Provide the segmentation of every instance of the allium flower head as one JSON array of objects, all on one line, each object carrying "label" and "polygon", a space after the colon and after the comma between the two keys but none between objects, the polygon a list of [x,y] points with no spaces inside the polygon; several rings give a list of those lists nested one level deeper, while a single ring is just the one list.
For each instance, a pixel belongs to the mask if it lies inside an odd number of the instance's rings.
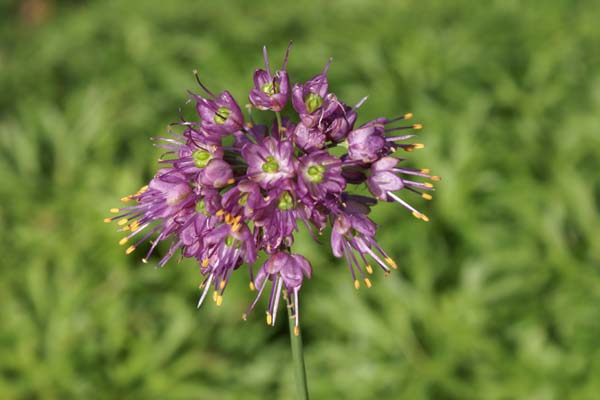
[{"label": "allium flower head", "polygon": [[[307,82],[294,84],[291,90],[287,68],[289,45],[280,70],[272,72],[265,47],[263,52],[265,68],[255,71],[249,95],[249,115],[246,121],[237,102],[227,90],[215,95],[196,77],[203,93],[189,95],[196,105],[198,120],[174,122],[182,131],[167,138],[155,138],[156,145],[166,150],[159,160],[161,167],[149,183],[134,194],[121,198],[122,202],[135,204],[110,210],[116,215],[104,221],[115,221],[126,235],[121,241],[129,255],[152,237],[151,243],[142,260],[147,263],[160,241],[169,243],[158,263],[161,267],[176,254],[196,260],[202,277],[198,307],[209,297],[220,306],[229,281],[240,275],[234,271],[246,269],[250,290],[258,291],[243,319],[246,319],[264,293],[270,293],[266,318],[268,324],[275,325],[279,303],[284,299],[295,320],[295,334],[299,332],[299,293],[304,282],[314,272],[308,257],[293,252],[294,237],[300,226],[307,227],[315,239],[329,224],[332,228],[330,240],[333,255],[346,261],[354,287],[373,286],[369,276],[377,265],[386,275],[398,266],[376,240],[377,226],[368,216],[372,207],[380,202],[397,202],[419,219],[427,222],[429,218],[404,199],[415,193],[430,201],[433,182],[441,180],[428,170],[399,167],[406,159],[395,156],[400,149],[410,153],[424,145],[406,143],[422,125],[418,124],[397,126],[398,121],[411,119],[412,113],[391,119],[383,117],[357,125],[359,107],[365,102],[366,96],[353,106],[346,105],[330,90],[327,75],[331,59],[322,71]],[[253,266],[261,253],[266,254],[266,260],[255,274]],[[281,116],[291,94],[293,113]],[[364,183],[370,195],[353,193]],[[392,134],[402,130],[413,131],[405,135]],[[257,123],[253,118],[262,116],[265,123]]]}]

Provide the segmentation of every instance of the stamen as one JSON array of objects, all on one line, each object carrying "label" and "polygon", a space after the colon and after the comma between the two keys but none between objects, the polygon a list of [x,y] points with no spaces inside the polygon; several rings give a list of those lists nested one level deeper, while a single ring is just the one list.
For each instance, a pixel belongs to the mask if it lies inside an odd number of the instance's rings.
[{"label": "stamen", "polygon": [[295,336],[299,336],[300,334],[300,330],[299,326],[295,326],[294,329],[294,334]]},{"label": "stamen", "polygon": [[222,295],[218,295],[216,299],[216,304],[217,306],[221,306],[223,300],[223,296]]},{"label": "stamen", "polygon": [[365,268],[367,272],[367,273],[372,274],[373,274],[373,269],[371,265],[367,264],[365,267]]},{"label": "stamen", "polygon": [[124,218],[125,219],[121,219],[117,224],[120,226],[122,226],[128,223],[128,219]]},{"label": "stamen", "polygon": [[432,196],[430,194],[426,193],[422,193],[421,196],[423,198],[427,200],[432,200]]},{"label": "stamen", "polygon": [[251,291],[255,291],[256,289],[254,282],[250,281],[249,283],[249,287]]},{"label": "stamen", "polygon": [[105,218],[103,219],[104,223],[110,223],[112,222],[112,218]]},{"label": "stamen", "polygon": [[442,180],[443,179],[439,176],[432,176],[430,179],[437,182]]},{"label": "stamen", "polygon": [[357,288],[357,291],[360,287],[360,283],[356,278],[354,281],[354,286],[356,290]]},{"label": "stamen", "polygon": [[267,311],[266,314],[266,323],[269,325],[273,324],[272,323],[272,317],[269,311]]},{"label": "stamen", "polygon": [[119,245],[123,245],[127,243],[128,242],[128,238],[126,237],[122,238],[119,242],[118,241]]},{"label": "stamen", "polygon": [[418,130],[423,128],[423,125],[421,124],[413,124],[412,127],[413,129]]},{"label": "stamen", "polygon": [[120,209],[118,208],[111,208],[110,211],[110,213],[115,213],[115,214],[120,212]]},{"label": "stamen", "polygon": [[369,278],[364,278],[365,286],[366,284],[367,288],[371,288],[372,286],[371,282],[370,282]]},{"label": "stamen", "polygon": [[136,247],[132,245],[133,246],[131,246],[127,248],[125,253],[128,255],[132,253],[136,248]]},{"label": "stamen", "polygon": [[384,260],[389,264],[391,268],[396,269],[398,269],[396,262],[391,258],[389,257],[385,257]]}]

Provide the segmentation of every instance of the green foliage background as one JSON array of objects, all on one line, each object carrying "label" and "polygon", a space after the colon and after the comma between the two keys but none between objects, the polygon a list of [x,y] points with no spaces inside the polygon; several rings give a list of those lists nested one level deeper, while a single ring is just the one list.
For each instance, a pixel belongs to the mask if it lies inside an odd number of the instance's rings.
[{"label": "green foliage background", "polygon": [[115,227],[101,223],[108,210],[152,176],[158,154],[147,138],[163,134],[185,102],[187,89],[197,90],[191,71],[198,68],[204,81],[215,91],[227,88],[243,103],[255,68],[261,65],[261,45],[267,44],[274,63],[281,58],[289,39],[295,42],[288,67],[294,80],[304,80],[320,71],[329,56],[335,58],[329,74],[332,88],[349,104],[369,94],[361,120],[411,111],[425,126],[421,138],[428,148],[410,155],[415,166],[430,168],[444,178],[432,202],[412,199],[432,220],[426,225],[395,205],[380,205],[372,217],[382,223],[379,239],[400,264],[400,273],[373,276],[374,288],[355,291],[346,267],[330,256],[329,247],[299,239],[297,250],[308,255],[315,267],[314,277],[302,289],[302,315],[309,383],[313,399],[597,399],[600,392],[600,177],[600,2],[590,1],[331,1],[89,1],[9,0],[0,4],[0,399],[292,399],[294,386],[285,322],[273,329],[265,326],[261,307],[244,323],[240,317],[252,297],[243,278],[235,282],[221,307],[195,308],[200,277],[193,262],[171,262],[162,270],[140,263],[139,254],[124,256]]}]

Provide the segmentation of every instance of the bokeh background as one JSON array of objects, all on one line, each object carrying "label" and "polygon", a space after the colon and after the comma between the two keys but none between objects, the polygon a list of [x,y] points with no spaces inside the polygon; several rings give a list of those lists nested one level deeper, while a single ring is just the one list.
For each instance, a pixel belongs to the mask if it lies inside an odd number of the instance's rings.
[{"label": "bokeh background", "polygon": [[148,137],[162,135],[185,104],[187,89],[198,91],[191,71],[196,68],[212,90],[229,89],[244,104],[254,68],[262,66],[261,47],[266,44],[276,66],[291,38],[295,42],[288,65],[293,80],[309,79],[332,56],[331,87],[348,104],[370,95],[361,112],[361,120],[412,112],[425,127],[420,136],[428,148],[411,154],[412,165],[429,168],[443,177],[432,202],[413,200],[432,220],[426,225],[395,205],[380,205],[372,214],[382,224],[378,239],[397,259],[401,270],[386,279],[381,273],[373,277],[373,289],[354,290],[347,268],[330,255],[330,249],[300,238],[296,249],[312,259],[316,273],[302,289],[302,315],[309,383],[313,399],[597,399],[600,394],[600,92],[600,2],[596,1],[341,1],[312,2],[255,0],[185,1],[100,1],[4,0],[0,6],[0,399],[292,399],[294,387],[286,323],[267,328],[261,306],[245,323],[239,318],[253,297],[243,277],[229,289],[223,305],[196,310],[200,277],[194,262],[171,262],[163,269],[140,263],[140,254],[124,255],[115,227],[101,223],[108,210],[152,176],[159,151],[152,147]]}]

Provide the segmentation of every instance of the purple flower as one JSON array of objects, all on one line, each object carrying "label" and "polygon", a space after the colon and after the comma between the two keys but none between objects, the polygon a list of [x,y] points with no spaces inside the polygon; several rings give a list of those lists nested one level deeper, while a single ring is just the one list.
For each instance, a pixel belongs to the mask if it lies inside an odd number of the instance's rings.
[{"label": "purple flower", "polygon": [[201,125],[203,129],[212,134],[220,136],[230,134],[239,130],[243,127],[244,121],[241,110],[237,103],[228,91],[224,91],[214,100],[209,100],[198,96],[194,96],[197,101],[196,109],[199,115],[202,120]]},{"label": "purple flower", "polygon": [[342,175],[342,163],[338,158],[331,155],[326,151],[315,151],[300,158],[298,172],[299,173],[298,186],[299,192],[302,196],[309,195],[315,200],[325,199],[327,195],[339,196],[346,186],[346,182]]},{"label": "purple flower", "polygon": [[263,110],[271,110],[275,112],[281,112],[286,105],[289,94],[290,85],[286,67],[289,51],[291,47],[291,42],[286,52],[282,66],[282,70],[276,71],[275,75],[271,74],[266,47],[263,47],[263,53],[265,65],[265,70],[257,69],[254,74],[254,83],[255,87],[250,91],[249,98],[252,105],[257,108]]},{"label": "purple flower", "polygon": [[[275,325],[279,303],[283,297],[292,311],[295,325],[294,332],[299,335],[299,292],[305,279],[312,276],[312,267],[306,258],[292,252],[297,231],[303,225],[319,244],[319,235],[331,227],[330,243],[334,257],[345,259],[356,289],[363,283],[371,288],[372,265],[379,265],[386,275],[397,265],[376,240],[377,226],[368,216],[372,207],[381,201],[399,203],[418,219],[428,221],[427,217],[406,201],[405,193],[431,200],[432,182],[441,180],[428,170],[399,167],[404,158],[395,158],[398,150],[409,152],[425,147],[418,143],[406,143],[422,125],[393,126],[396,122],[412,118],[412,113],[391,119],[378,118],[355,128],[358,112],[366,97],[351,108],[330,91],[327,76],[329,65],[307,82],[294,84],[291,93],[294,112],[290,115],[282,115],[290,93],[290,82],[286,67],[290,47],[288,46],[281,69],[272,74],[265,47],[264,51],[265,69],[257,69],[254,74],[254,86],[248,96],[254,109],[270,111],[272,119],[256,125],[249,106],[249,122],[245,122],[241,109],[227,90],[216,97],[197,79],[206,96],[193,95],[200,120],[173,123],[182,130],[167,138],[153,138],[154,145],[166,150],[158,161],[161,167],[149,184],[121,201],[135,204],[109,210],[116,215],[105,222],[116,221],[125,236],[118,242],[122,245],[133,243],[125,251],[128,255],[152,238],[143,261],[147,263],[159,242],[167,242],[166,252],[157,262],[160,267],[177,254],[197,261],[202,278],[199,308],[211,292],[214,303],[220,306],[230,281],[241,275],[235,271],[245,270],[250,288],[259,291],[244,317],[253,309],[264,291],[271,285],[266,322]],[[261,253],[269,257],[254,276],[253,265]],[[372,196],[354,194],[364,183]],[[391,136],[399,130],[411,130],[408,134]]]},{"label": "purple flower", "polygon": [[245,145],[242,150],[242,156],[248,164],[247,174],[248,178],[257,182],[264,188],[268,189],[279,183],[284,179],[292,178],[295,173],[293,162],[293,156],[294,150],[292,142],[288,141],[280,141],[272,137],[268,137],[260,144],[254,144],[250,143]]},{"label": "purple flower", "polygon": [[258,289],[258,293],[255,300],[243,316],[244,320],[254,307],[261,296],[268,282],[272,282],[271,290],[266,320],[268,325],[274,325],[276,321],[278,307],[281,297],[282,288],[285,287],[288,294],[288,306],[292,307],[295,323],[294,334],[299,335],[299,306],[298,295],[302,285],[304,278],[311,278],[312,274],[312,269],[310,263],[305,257],[295,254],[290,254],[283,252],[276,252],[263,265],[256,277],[255,284]]}]

